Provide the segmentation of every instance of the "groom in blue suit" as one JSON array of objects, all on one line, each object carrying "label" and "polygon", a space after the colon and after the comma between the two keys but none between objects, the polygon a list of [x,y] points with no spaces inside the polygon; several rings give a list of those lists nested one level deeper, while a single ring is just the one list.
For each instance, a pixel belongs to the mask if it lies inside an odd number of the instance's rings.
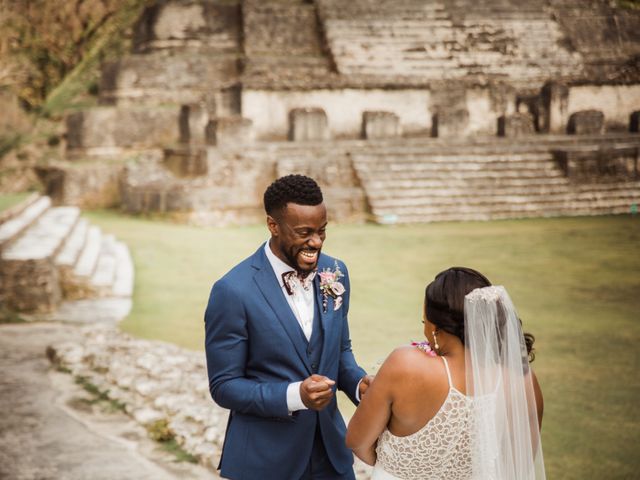
[{"label": "groom in blue suit", "polygon": [[357,364],[352,353],[347,317],[350,293],[349,278],[345,264],[320,252],[326,236],[327,214],[320,189],[314,180],[300,175],[290,175],[276,180],[264,193],[264,201],[271,238],[251,256],[235,267],[213,285],[205,315],[206,340],[205,344],[210,391],[215,402],[231,411],[219,467],[224,478],[243,480],[353,479],[353,454],[345,445],[345,425],[337,407],[335,391],[340,388],[356,405],[372,379]]}]

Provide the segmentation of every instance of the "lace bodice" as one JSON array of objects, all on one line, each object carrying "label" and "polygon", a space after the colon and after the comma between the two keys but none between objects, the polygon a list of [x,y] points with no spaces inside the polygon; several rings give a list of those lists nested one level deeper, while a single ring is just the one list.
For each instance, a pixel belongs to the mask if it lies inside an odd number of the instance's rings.
[{"label": "lace bodice", "polygon": [[444,361],[449,383],[449,392],[441,407],[432,419],[422,428],[413,434],[402,437],[395,436],[386,428],[379,438],[376,450],[378,463],[387,472],[399,478],[408,480],[419,479],[428,479],[467,480],[471,478],[471,454],[470,439],[471,431],[470,424],[472,405],[471,399],[452,386],[449,368],[445,358],[441,357]]}]

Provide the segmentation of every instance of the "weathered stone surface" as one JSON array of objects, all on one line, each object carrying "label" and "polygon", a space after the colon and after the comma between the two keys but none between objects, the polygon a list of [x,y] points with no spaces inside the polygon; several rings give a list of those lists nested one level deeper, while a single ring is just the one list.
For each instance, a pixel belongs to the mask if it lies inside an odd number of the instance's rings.
[{"label": "weathered stone surface", "polygon": [[181,48],[206,48],[217,52],[224,51],[236,52],[239,48],[240,42],[240,5],[236,3],[215,3],[208,1],[199,1],[195,2],[162,2],[151,5],[146,9],[136,27],[134,34],[134,51],[138,52],[158,49]]},{"label": "weathered stone surface", "polygon": [[176,176],[182,178],[187,178],[207,175],[208,171],[208,165],[206,149],[188,146],[176,148],[165,149],[164,154],[164,165]]},{"label": "weathered stone surface", "polygon": [[252,143],[255,137],[252,126],[252,122],[249,118],[235,117],[219,117],[210,121],[206,127],[206,144],[213,145],[224,148],[228,147],[235,148],[241,148]]},{"label": "weathered stone surface", "polygon": [[197,456],[204,465],[217,465],[227,420],[228,412],[215,405],[208,394],[207,376],[203,353],[190,352],[170,344],[135,339],[110,327],[93,325],[84,329],[82,342],[60,343],[52,346],[52,359],[71,370],[73,375],[85,378],[102,391],[108,391],[111,398],[122,403],[135,420],[144,425],[163,419],[167,421],[172,434],[184,449]]},{"label": "weathered stone surface", "polygon": [[576,182],[597,182],[616,180],[634,180],[639,179],[640,146],[616,146],[610,147],[584,146],[582,147],[569,147],[554,151],[554,157],[568,178]]},{"label": "weathered stone surface", "polygon": [[557,82],[551,81],[545,84],[541,91],[541,106],[539,120],[539,127],[541,132],[548,133],[565,133],[567,124],[568,112],[569,88],[565,84]]},{"label": "weathered stone surface", "polygon": [[394,112],[375,111],[363,111],[362,136],[364,139],[387,138],[391,138],[401,136],[402,133],[399,118]]},{"label": "weathered stone surface", "polygon": [[585,111],[574,112],[569,118],[567,129],[568,134],[587,135],[600,134],[604,133],[604,115],[602,112],[595,110],[583,110]]},{"label": "weathered stone surface", "polygon": [[326,112],[321,108],[297,108],[290,111],[289,118],[289,140],[294,141],[325,140],[330,140],[330,132]]},{"label": "weathered stone surface", "polygon": [[3,220],[0,224],[0,249],[6,249],[10,244],[13,241],[39,217],[48,210],[51,204],[51,199],[48,197],[40,197],[36,199],[30,199],[28,204],[12,210],[4,212],[7,216],[3,216]]},{"label": "weathered stone surface", "polygon": [[196,104],[184,105],[181,107],[179,121],[180,139],[180,143],[199,145],[204,145],[206,140],[205,135],[205,131],[210,117],[210,113],[205,104]]},{"label": "weathered stone surface", "polygon": [[178,139],[179,133],[178,123],[179,117],[179,107],[169,105],[162,107],[135,107],[130,108],[120,107],[97,107],[73,113],[67,116],[67,144],[69,149],[84,149],[94,153],[104,152],[109,153],[124,148],[151,148],[173,143]]},{"label": "weathered stone surface", "polygon": [[105,161],[103,162],[60,162],[38,167],[35,170],[44,187],[46,195],[57,205],[74,205],[84,208],[110,208],[120,204],[119,182],[123,166],[118,163]]},{"label": "weathered stone surface", "polygon": [[498,118],[498,135],[504,137],[510,138],[535,134],[534,120],[532,115],[528,113],[517,113],[510,115],[505,115]]},{"label": "weathered stone surface", "polygon": [[160,105],[166,102],[180,104],[196,103],[212,93],[235,86],[238,80],[238,60],[235,54],[212,54],[206,51],[196,51],[189,50],[180,52],[165,51],[156,51],[146,54],[133,54],[118,61],[104,65],[102,72],[100,99],[103,104],[140,104],[141,100],[148,105]]}]

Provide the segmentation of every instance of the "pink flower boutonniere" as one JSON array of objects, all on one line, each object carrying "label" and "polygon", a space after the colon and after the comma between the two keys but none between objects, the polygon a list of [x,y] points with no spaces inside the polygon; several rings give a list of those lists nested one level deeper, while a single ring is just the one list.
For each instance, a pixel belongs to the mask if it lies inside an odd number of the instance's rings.
[{"label": "pink flower boutonniere", "polygon": [[334,270],[327,268],[320,272],[319,271],[320,283],[320,287],[323,297],[322,304],[324,313],[328,312],[327,311],[328,298],[331,297],[334,299],[334,304],[333,311],[338,310],[342,304],[342,296],[346,290],[343,284],[338,280],[344,276],[336,261]]}]

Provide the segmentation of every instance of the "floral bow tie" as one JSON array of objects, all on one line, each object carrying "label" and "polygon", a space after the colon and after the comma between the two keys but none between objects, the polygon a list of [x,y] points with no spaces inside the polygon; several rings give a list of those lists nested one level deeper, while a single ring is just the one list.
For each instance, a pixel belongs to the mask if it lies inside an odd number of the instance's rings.
[{"label": "floral bow tie", "polygon": [[317,272],[316,269],[303,277],[295,271],[290,271],[282,273],[282,280],[288,295],[293,295],[296,285],[301,285],[305,290],[309,290],[311,286]]}]

